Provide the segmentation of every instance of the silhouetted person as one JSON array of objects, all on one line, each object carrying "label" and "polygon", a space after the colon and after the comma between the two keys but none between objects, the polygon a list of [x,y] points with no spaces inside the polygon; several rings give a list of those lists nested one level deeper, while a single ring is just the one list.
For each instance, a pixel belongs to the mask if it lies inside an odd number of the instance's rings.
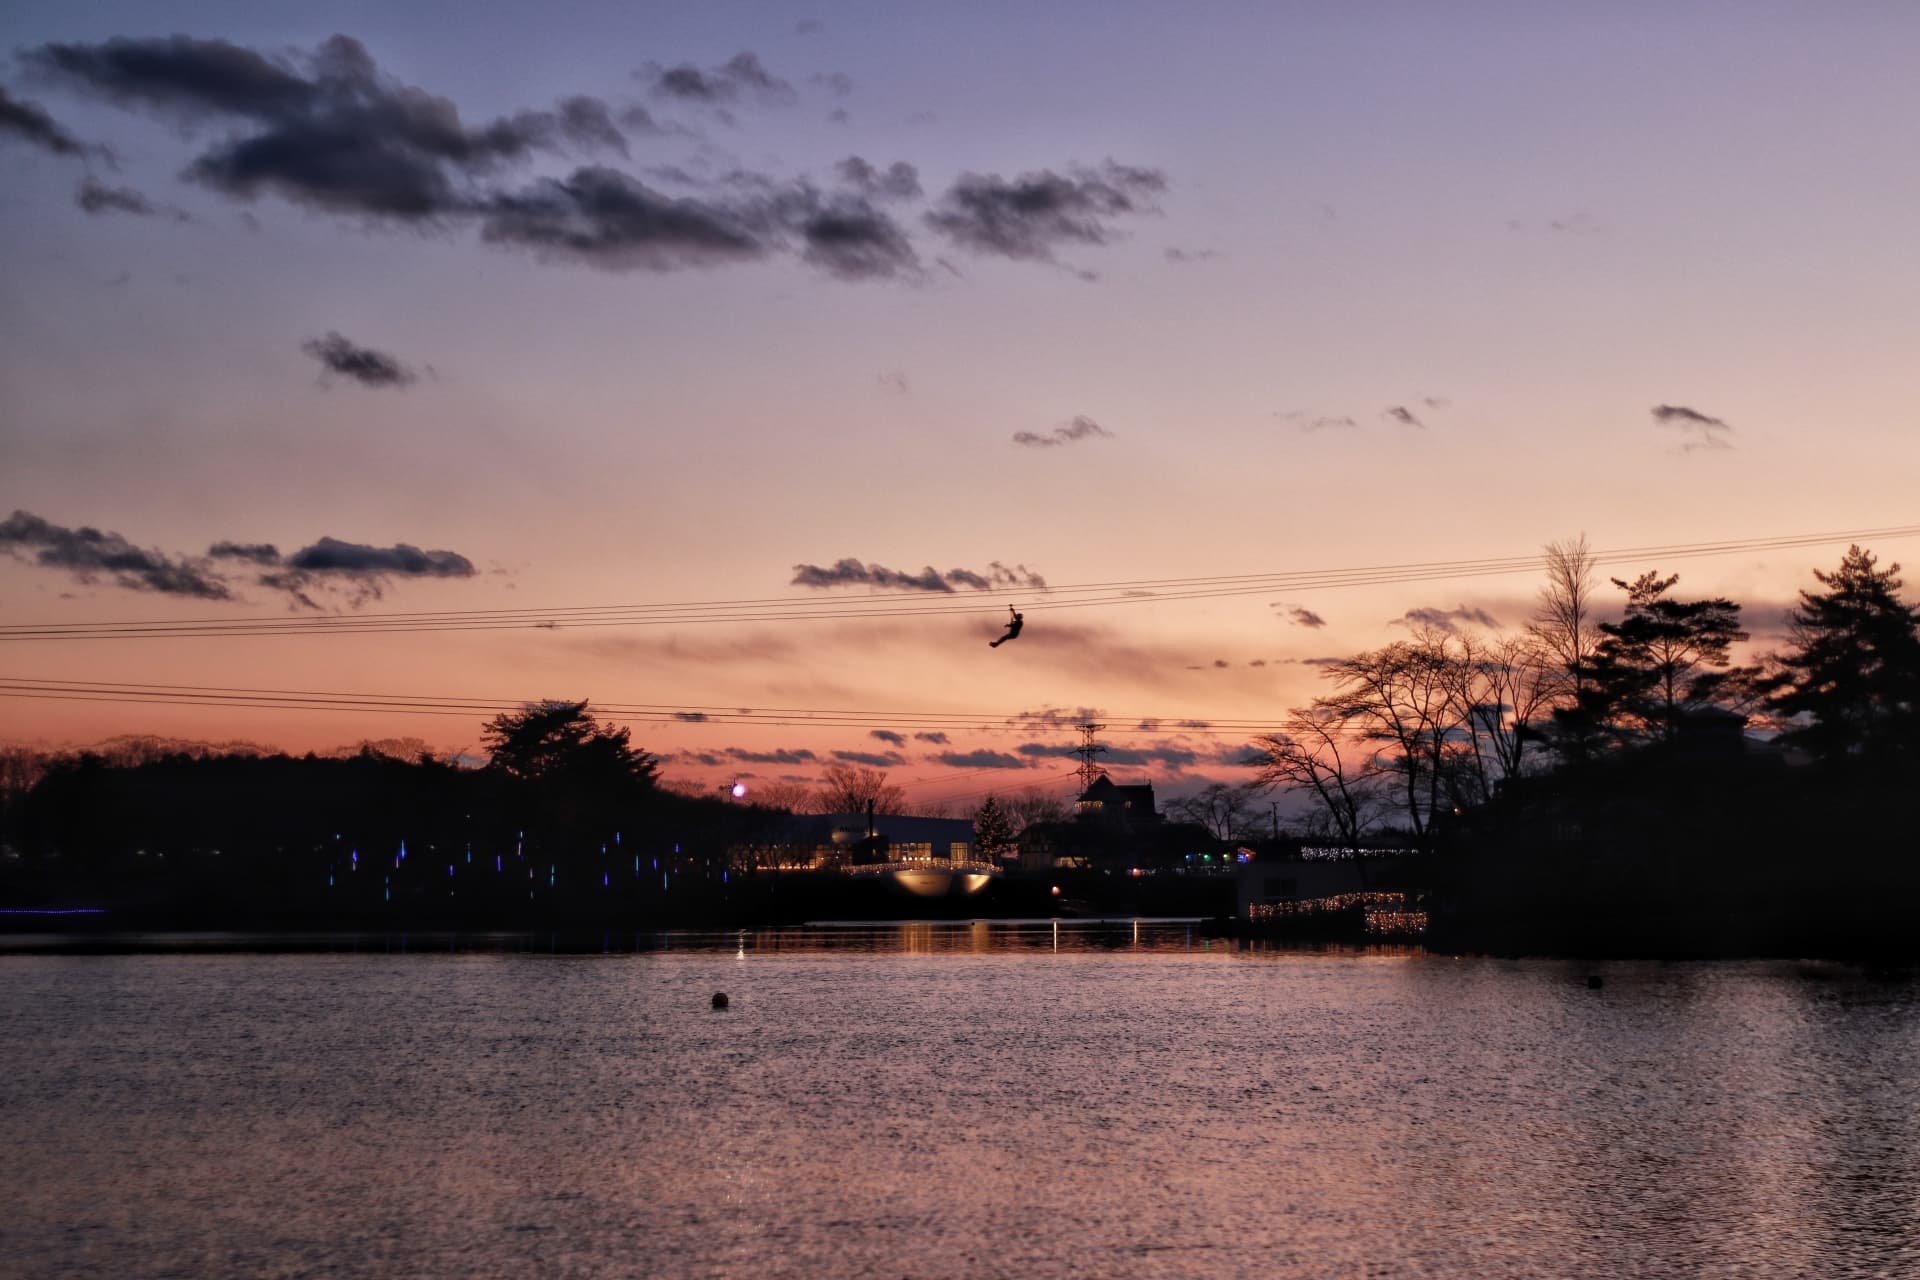
[{"label": "silhouetted person", "polygon": [[1023,625],[1023,615],[1013,609],[1013,605],[1008,607],[1011,614],[1011,620],[1006,626],[1006,634],[990,643],[990,647],[996,647],[1005,642],[1016,638],[1020,635]]}]

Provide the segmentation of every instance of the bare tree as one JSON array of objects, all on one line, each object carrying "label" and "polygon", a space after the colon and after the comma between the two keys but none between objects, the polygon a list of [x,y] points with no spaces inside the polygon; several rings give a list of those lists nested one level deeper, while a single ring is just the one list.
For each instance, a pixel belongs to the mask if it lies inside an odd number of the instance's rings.
[{"label": "bare tree", "polygon": [[897,813],[905,808],[905,792],[901,787],[887,783],[887,771],[865,766],[855,766],[836,763],[825,767],[816,800],[819,813],[865,813],[871,806],[876,812]]},{"label": "bare tree", "polygon": [[1552,658],[1537,638],[1530,634],[1485,640],[1470,636],[1460,636],[1454,660],[1455,696],[1483,796],[1490,796],[1498,782],[1523,773],[1529,746],[1542,738],[1542,725],[1563,688]]},{"label": "bare tree", "polygon": [[1171,802],[1167,808],[1173,817],[1203,826],[1218,840],[1232,840],[1246,833],[1254,815],[1253,792],[1257,787],[1237,786],[1213,782],[1194,795]]},{"label": "bare tree", "polygon": [[1595,558],[1584,532],[1575,539],[1551,542],[1543,549],[1548,580],[1527,631],[1549,656],[1561,686],[1554,695],[1552,716],[1554,744],[1565,759],[1576,762],[1588,758],[1597,748],[1600,732],[1590,713],[1594,684],[1593,665],[1601,636],[1594,616]]},{"label": "bare tree", "polygon": [[1290,710],[1280,732],[1255,739],[1257,784],[1307,794],[1330,834],[1349,850],[1358,851],[1363,834],[1377,821],[1382,773],[1375,751],[1357,741],[1348,730],[1346,711],[1336,699],[1321,698],[1306,708]]},{"label": "bare tree", "polygon": [[1350,657],[1326,668],[1324,674],[1340,686],[1331,699],[1346,727],[1379,748],[1380,764],[1396,776],[1400,804],[1414,837],[1424,842],[1433,815],[1441,807],[1462,714],[1454,694],[1453,658],[1446,633],[1423,628],[1414,638]]},{"label": "bare tree", "polygon": [[1032,824],[1064,821],[1070,815],[1066,801],[1058,796],[1031,787],[1005,801],[1003,807],[1015,826],[1016,834]]},{"label": "bare tree", "polygon": [[1575,539],[1550,542],[1544,549],[1548,580],[1527,631],[1545,650],[1567,679],[1569,696],[1577,697],[1590,678],[1591,666],[1600,636],[1594,617],[1595,559],[1584,532]]},{"label": "bare tree", "polygon": [[813,811],[817,805],[815,789],[806,783],[784,779],[775,779],[766,781],[750,780],[747,784],[746,802],[762,807],[794,813],[807,813]]}]

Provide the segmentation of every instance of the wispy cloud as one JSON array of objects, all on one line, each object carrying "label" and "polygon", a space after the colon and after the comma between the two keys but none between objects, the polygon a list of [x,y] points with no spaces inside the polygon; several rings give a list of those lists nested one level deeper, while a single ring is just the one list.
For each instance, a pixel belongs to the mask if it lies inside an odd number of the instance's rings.
[{"label": "wispy cloud", "polygon": [[1725,450],[1733,447],[1727,436],[1734,429],[1723,420],[1685,406],[1661,404],[1649,410],[1656,425],[1676,430],[1686,437],[1681,447],[1683,451],[1708,450]]},{"label": "wispy cloud", "polygon": [[877,199],[899,200],[912,199],[922,195],[922,188],[916,167],[904,161],[895,161],[882,171],[858,155],[848,157],[837,164],[834,171],[839,179],[865,196]]},{"label": "wispy cloud", "polygon": [[1471,625],[1489,629],[1497,629],[1500,623],[1484,609],[1461,604],[1452,609],[1432,607],[1417,607],[1409,610],[1399,619],[1394,620],[1394,624],[1412,627],[1427,627],[1450,633],[1457,632],[1462,625]]},{"label": "wispy cloud", "polygon": [[1291,625],[1300,626],[1317,629],[1327,625],[1323,617],[1306,607],[1278,600],[1270,605]]},{"label": "wispy cloud", "polygon": [[1158,170],[1120,165],[1110,161],[1097,169],[1075,168],[1063,173],[1043,169],[1008,180],[994,174],[965,173],[953,183],[926,217],[927,225],[959,247],[975,254],[1020,260],[1053,261],[1056,250],[1069,244],[1106,245],[1118,234],[1112,223],[1119,217],[1156,212],[1155,198],[1168,188],[1166,176]]},{"label": "wispy cloud", "polygon": [[324,375],[336,375],[370,387],[405,387],[417,380],[417,374],[391,354],[356,344],[337,332],[330,332],[323,337],[309,340],[301,345],[301,350],[321,363]]},{"label": "wispy cloud", "polygon": [[806,564],[795,565],[790,585],[820,589],[859,585],[885,589],[949,593],[962,589],[984,590],[1013,588],[1039,590],[1046,588],[1045,579],[1022,564],[1009,567],[997,561],[991,562],[985,573],[962,568],[951,569],[943,573],[929,566],[916,573],[894,570],[878,564],[868,564],[853,558],[844,558],[829,566]]},{"label": "wispy cloud", "polygon": [[811,749],[797,749],[752,750],[740,748],[728,748],[725,753],[729,759],[746,763],[777,764],[809,764],[818,762],[819,758]]},{"label": "wispy cloud", "polygon": [[111,213],[122,213],[138,217],[168,216],[177,221],[190,221],[190,216],[180,209],[157,203],[138,190],[128,187],[109,187],[90,177],[86,177],[80,184],[75,193],[75,203],[82,211],[95,216]]},{"label": "wispy cloud", "polygon": [[59,155],[78,156],[90,153],[105,153],[103,148],[82,143],[58,123],[43,109],[34,103],[14,98],[4,86],[0,86],[0,137],[11,136]]},{"label": "wispy cloud", "polygon": [[1090,438],[1111,438],[1114,434],[1086,415],[1076,415],[1072,420],[1044,434],[1024,430],[1013,434],[1012,441],[1017,445],[1033,448],[1053,448]]},{"label": "wispy cloud", "polygon": [[928,758],[939,764],[958,769],[1025,769],[1031,767],[1029,761],[1016,755],[985,749],[965,752],[951,751],[934,754]]},{"label": "wispy cloud", "polygon": [[652,62],[634,73],[657,99],[708,107],[727,106],[748,101],[777,106],[793,105],[799,97],[790,83],[769,71],[756,54],[744,50],[719,66],[703,69],[687,63],[667,68]]}]

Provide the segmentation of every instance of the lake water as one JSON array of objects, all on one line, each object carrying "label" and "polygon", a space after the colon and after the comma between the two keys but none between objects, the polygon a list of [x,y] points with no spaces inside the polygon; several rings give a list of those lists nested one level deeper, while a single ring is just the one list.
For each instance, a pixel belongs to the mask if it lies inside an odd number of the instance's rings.
[{"label": "lake water", "polygon": [[0,1274],[10,1276],[783,1277],[1920,1277],[1920,986],[1909,976],[1791,963],[1589,965],[1247,949],[1171,927],[1061,928],[1045,925],[876,928],[677,938],[666,951],[543,955],[512,939],[461,949],[283,954],[0,955]]}]

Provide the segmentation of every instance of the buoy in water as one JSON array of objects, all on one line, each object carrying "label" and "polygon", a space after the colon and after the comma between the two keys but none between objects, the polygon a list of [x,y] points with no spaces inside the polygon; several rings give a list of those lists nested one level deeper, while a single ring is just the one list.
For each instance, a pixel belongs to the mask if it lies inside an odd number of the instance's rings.
[{"label": "buoy in water", "polygon": [[723,992],[715,992],[711,999],[711,1007],[715,1010],[726,1010],[729,1006],[729,1000],[727,995]]}]

